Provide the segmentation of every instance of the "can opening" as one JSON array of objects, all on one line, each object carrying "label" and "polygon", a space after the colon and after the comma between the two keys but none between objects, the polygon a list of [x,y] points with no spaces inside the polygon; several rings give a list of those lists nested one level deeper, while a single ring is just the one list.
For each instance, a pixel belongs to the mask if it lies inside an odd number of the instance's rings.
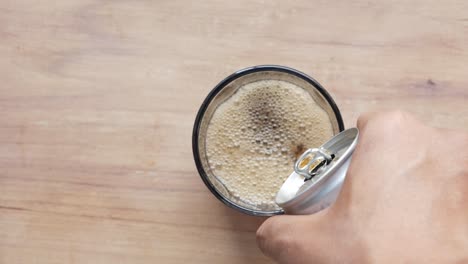
[{"label": "can opening", "polygon": [[357,128],[352,128],[344,131],[332,138],[320,147],[316,149],[309,149],[299,158],[295,165],[294,170],[283,184],[276,195],[275,202],[289,214],[310,214],[321,210],[327,207],[336,200],[339,193],[351,160],[351,156],[357,144],[359,132]]},{"label": "can opening", "polygon": [[312,167],[311,165],[308,171],[309,171],[309,175],[308,177],[304,177],[304,182],[310,180],[318,174],[319,170],[322,170],[322,167],[328,165],[334,159],[336,155],[335,154],[331,154],[331,160],[325,160],[313,162]]},{"label": "can opening", "polygon": [[325,148],[321,147],[322,148],[317,148],[309,149],[302,154],[299,158],[295,164],[294,169],[296,173],[304,177],[304,181],[307,181],[311,179],[322,171],[323,171],[326,166],[330,164],[330,162],[334,159],[336,155]]}]

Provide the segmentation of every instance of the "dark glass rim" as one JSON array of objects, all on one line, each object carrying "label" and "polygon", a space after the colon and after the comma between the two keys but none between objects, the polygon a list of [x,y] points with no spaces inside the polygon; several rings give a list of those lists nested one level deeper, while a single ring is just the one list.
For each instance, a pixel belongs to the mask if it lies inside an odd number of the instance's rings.
[{"label": "dark glass rim", "polygon": [[206,172],[203,167],[199,154],[199,148],[198,141],[200,125],[206,111],[209,105],[214,98],[223,88],[234,80],[248,74],[265,71],[274,71],[288,73],[300,78],[306,81],[317,89],[320,93],[327,101],[331,107],[334,113],[338,123],[338,128],[340,132],[344,130],[344,125],[341,114],[336,104],[328,92],[313,78],[299,71],[288,67],[277,65],[260,65],[242,69],[230,75],[223,80],[212,89],[203,102],[197,114],[194,125],[192,137],[192,149],[195,163],[200,176],[207,187],[218,199],[228,206],[244,213],[255,216],[267,216],[283,214],[283,210],[267,212],[249,209],[236,204],[226,198],[220,193],[216,189],[210,181]]}]

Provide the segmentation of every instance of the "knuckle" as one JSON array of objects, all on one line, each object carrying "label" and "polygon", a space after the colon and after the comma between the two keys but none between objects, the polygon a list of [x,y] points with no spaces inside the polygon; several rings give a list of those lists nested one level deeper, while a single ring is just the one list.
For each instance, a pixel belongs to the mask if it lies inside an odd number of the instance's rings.
[{"label": "knuckle", "polygon": [[295,236],[293,230],[294,225],[288,222],[290,221],[284,221],[279,217],[271,217],[264,222],[256,232],[257,243],[260,249],[264,254],[274,258],[279,258],[283,255],[287,255],[291,253],[292,249],[293,251],[296,243],[294,238]]},{"label": "knuckle", "polygon": [[367,113],[365,114],[363,114],[358,117],[357,122],[357,126],[359,130],[364,130],[364,129],[366,126],[369,118],[369,114]]},{"label": "knuckle", "polygon": [[256,233],[256,236],[257,242],[259,245],[259,246],[261,245],[263,241],[267,239],[268,235],[267,229],[269,229],[266,226],[266,222],[264,222],[258,229]]},{"label": "knuckle", "polygon": [[380,130],[381,124],[380,125],[382,119],[381,118],[382,113],[368,113],[361,115],[358,119],[357,125],[359,130],[364,134],[373,136],[377,132]]},{"label": "knuckle", "polygon": [[274,243],[275,253],[276,259],[282,260],[286,259],[294,254],[294,250],[295,248],[293,239],[291,239],[291,236],[285,234],[278,236],[278,237]]},{"label": "knuckle", "polygon": [[358,128],[362,130],[379,131],[383,129],[388,129],[392,130],[398,128],[402,126],[407,122],[412,119],[410,114],[404,111],[400,110],[393,110],[391,111],[381,112],[369,114],[365,114],[359,117],[358,122]]},{"label": "knuckle", "polygon": [[256,237],[257,243],[262,252],[268,255],[269,251],[269,243],[271,239],[273,239],[274,234],[273,230],[275,230],[276,226],[275,221],[276,223],[275,217],[270,217],[259,227],[256,233]]},{"label": "knuckle", "polygon": [[396,124],[400,124],[404,123],[404,121],[408,120],[410,116],[409,113],[406,112],[401,110],[394,110],[386,113],[383,117],[383,118],[387,119],[387,122],[389,122],[395,125]]},{"label": "knuckle", "polygon": [[[399,110],[394,110],[392,111],[370,113],[366,113],[359,117],[358,122],[358,128],[360,129],[362,140],[360,141],[359,148],[368,151],[375,148],[379,145],[381,145],[392,140],[398,140],[398,137],[403,129],[404,128],[412,127],[414,125],[407,122],[415,123],[409,113]],[[399,134],[394,132],[399,131]]]}]

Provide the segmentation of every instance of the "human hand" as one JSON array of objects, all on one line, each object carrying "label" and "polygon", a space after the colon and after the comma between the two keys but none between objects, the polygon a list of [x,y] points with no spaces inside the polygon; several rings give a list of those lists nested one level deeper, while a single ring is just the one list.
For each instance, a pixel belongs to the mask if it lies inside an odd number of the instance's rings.
[{"label": "human hand", "polygon": [[258,245],[264,253],[280,263],[468,263],[468,135],[464,132],[433,128],[426,126],[407,113],[396,111],[390,112],[366,114],[360,117],[357,124],[360,131],[360,138],[356,148],[341,192],[337,200],[331,207],[313,215],[301,216],[284,215],[271,217],[264,222],[257,232]]}]

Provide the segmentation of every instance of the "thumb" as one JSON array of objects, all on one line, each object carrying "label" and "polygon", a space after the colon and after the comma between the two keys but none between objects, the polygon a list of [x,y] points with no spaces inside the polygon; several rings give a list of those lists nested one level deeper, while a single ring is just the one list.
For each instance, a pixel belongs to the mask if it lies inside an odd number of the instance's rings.
[{"label": "thumb", "polygon": [[326,235],[327,225],[327,210],[325,210],[313,215],[285,215],[275,216],[268,219],[261,225],[257,231],[257,242],[259,247],[264,254],[272,258],[280,263],[307,263],[313,261],[317,262],[319,260],[317,252],[327,243]]}]

